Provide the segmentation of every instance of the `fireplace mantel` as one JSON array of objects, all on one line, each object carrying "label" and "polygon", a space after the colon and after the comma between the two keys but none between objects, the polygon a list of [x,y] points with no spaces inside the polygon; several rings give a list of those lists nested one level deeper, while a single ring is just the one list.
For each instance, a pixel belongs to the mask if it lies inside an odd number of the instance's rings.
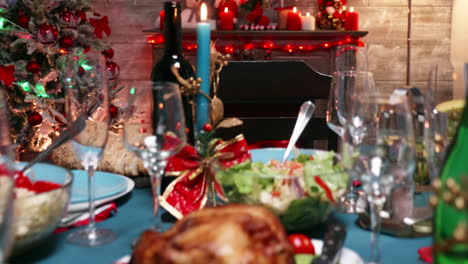
[{"label": "fireplace mantel", "polygon": [[[316,106],[314,117],[319,119],[312,125],[314,130],[325,127],[322,131],[326,136],[329,132],[329,140],[316,140],[312,143],[315,149],[325,149],[336,148],[336,136],[326,128],[325,113],[330,85],[311,84],[308,80],[302,80],[307,77],[321,75],[312,72],[311,69],[318,73],[329,74],[333,72],[335,62],[336,46],[343,44],[355,45],[360,43],[360,38],[367,35],[367,31],[327,31],[323,30],[311,31],[249,31],[245,30],[225,31],[211,31],[211,37],[218,51],[231,54],[232,59],[239,62],[232,65],[243,64],[237,68],[245,69],[238,72],[228,71],[231,77],[227,82],[233,78],[237,80],[236,76],[244,80],[246,76],[257,76],[243,89],[250,91],[258,97],[255,102],[259,102],[263,96],[270,97],[271,92],[258,94],[257,78],[259,74],[273,74],[272,78],[296,78],[290,75],[295,74],[298,69],[302,69],[304,73],[292,84],[296,90],[296,101],[285,98],[286,102],[279,103],[271,99],[273,109],[282,110],[281,116],[277,117],[284,123],[287,119],[288,124],[281,128],[284,137],[286,138],[290,133],[289,125],[293,126],[301,101],[315,93],[323,95],[321,97],[313,99]],[[192,64],[196,66],[196,30],[183,30],[183,53]],[[162,33],[158,30],[147,30],[148,42],[153,44],[153,60],[157,62],[163,54],[164,39]],[[225,115],[240,117],[238,109],[234,107],[230,99],[222,98],[225,104]],[[220,89],[224,89],[226,85],[224,76],[220,82]],[[291,94],[292,88],[285,84],[284,86]],[[258,110],[260,103],[254,103],[254,108]],[[312,93],[310,89],[319,89],[320,91]],[[293,68],[289,66],[294,64],[299,68]],[[301,67],[305,64],[310,68]],[[256,60],[260,63],[250,63]],[[249,132],[245,136],[249,139]],[[272,70],[273,65],[278,67]],[[245,109],[245,104],[240,109]],[[223,74],[227,74],[224,69]],[[243,84],[234,84],[243,86]]]},{"label": "fireplace mantel", "polygon": [[[232,59],[241,61],[260,60],[300,60],[316,71],[327,74],[331,73],[334,66],[335,46],[341,44],[355,44],[363,37],[367,35],[367,31],[320,30],[312,31],[262,30],[264,31],[244,30],[237,30],[229,31],[213,30],[211,33],[211,38],[218,50],[224,53],[231,53]],[[190,62],[194,65],[196,64],[196,29],[183,29],[183,40],[184,54]],[[148,38],[148,42],[153,44],[153,60],[158,61],[163,52],[164,41],[162,32],[157,29],[144,31]],[[292,49],[288,48],[291,45]]]}]

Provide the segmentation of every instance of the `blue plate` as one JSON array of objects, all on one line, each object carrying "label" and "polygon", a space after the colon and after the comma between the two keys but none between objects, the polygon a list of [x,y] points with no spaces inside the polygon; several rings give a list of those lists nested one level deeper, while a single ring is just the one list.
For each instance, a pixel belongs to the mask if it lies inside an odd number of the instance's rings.
[{"label": "blue plate", "polygon": [[[120,193],[125,191],[128,185],[128,181],[126,180],[124,176],[116,174],[98,171],[94,172],[95,182],[95,200],[106,198]],[[87,172],[83,170],[73,170],[74,178],[72,186],[72,191],[71,202],[72,204],[84,202],[88,202],[88,185]]]},{"label": "blue plate", "polygon": [[[271,160],[277,160],[281,161],[285,152],[286,148],[258,148],[260,149],[256,149],[250,150],[252,158],[252,160],[256,162],[259,161],[266,163],[270,161]],[[321,150],[307,149],[298,149],[301,154],[304,154],[313,155],[319,152],[326,152]],[[294,156],[295,158],[294,149],[288,157],[288,160],[293,158]]]}]

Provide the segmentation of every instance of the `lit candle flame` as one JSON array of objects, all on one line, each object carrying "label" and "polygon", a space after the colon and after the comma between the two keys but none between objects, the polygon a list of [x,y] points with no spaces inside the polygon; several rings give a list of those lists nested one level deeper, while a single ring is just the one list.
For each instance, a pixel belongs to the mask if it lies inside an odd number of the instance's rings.
[{"label": "lit candle flame", "polygon": [[354,12],[354,7],[350,7],[349,12],[352,12],[350,13]]},{"label": "lit candle flame", "polygon": [[228,13],[228,11],[229,11],[227,7],[224,8],[224,13]]},{"label": "lit candle flame", "polygon": [[295,6],[293,9],[294,14],[295,13],[297,13],[297,8]]},{"label": "lit candle flame", "polygon": [[306,15],[308,17],[310,17],[310,12],[307,12]]},{"label": "lit candle flame", "polygon": [[200,15],[201,21],[205,22],[207,19],[207,8],[205,3],[202,3],[200,11]]}]

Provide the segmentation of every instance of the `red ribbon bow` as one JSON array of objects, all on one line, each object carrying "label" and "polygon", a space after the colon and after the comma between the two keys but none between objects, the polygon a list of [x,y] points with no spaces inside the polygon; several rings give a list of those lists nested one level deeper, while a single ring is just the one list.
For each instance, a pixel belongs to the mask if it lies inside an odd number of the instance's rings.
[{"label": "red ribbon bow", "polygon": [[[179,219],[188,214],[204,207],[206,203],[208,195],[208,187],[211,181],[210,171],[211,161],[216,158],[225,167],[229,167],[251,159],[251,156],[246,142],[242,134],[230,140],[224,142],[220,140],[214,145],[213,152],[215,154],[210,157],[200,157],[192,146],[188,145],[183,148],[178,154],[169,159],[166,169],[166,176],[179,176],[166,189],[160,200],[161,206],[169,212],[175,217]],[[225,199],[223,190],[219,183],[213,179],[214,190],[221,199]]]},{"label": "red ribbon bow", "polygon": [[3,81],[3,84],[6,86],[12,85],[10,84],[15,81],[14,73],[15,67],[14,65],[10,65],[8,66],[0,66],[0,81]]},{"label": "red ribbon bow", "polygon": [[108,18],[109,17],[105,16],[99,19],[95,19],[91,18],[90,20],[90,24],[95,28],[94,33],[98,38],[102,39],[102,32],[104,32],[108,37],[111,33],[111,30],[108,24]]}]

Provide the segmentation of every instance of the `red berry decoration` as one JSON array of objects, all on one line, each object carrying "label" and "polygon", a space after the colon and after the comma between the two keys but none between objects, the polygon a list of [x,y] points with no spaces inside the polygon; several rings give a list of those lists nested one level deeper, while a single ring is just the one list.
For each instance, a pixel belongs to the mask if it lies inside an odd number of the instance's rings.
[{"label": "red berry decoration", "polygon": [[207,132],[213,131],[212,130],[213,128],[211,124],[207,123],[206,122],[203,126],[203,130]]},{"label": "red berry decoration", "polygon": [[118,106],[117,108],[115,105],[110,105],[109,109],[111,117],[113,118],[117,117],[117,116],[119,112]]},{"label": "red berry decoration", "polygon": [[32,126],[36,126],[41,124],[43,119],[41,115],[35,111],[28,116],[28,123]]},{"label": "red berry decoration", "polygon": [[69,11],[64,11],[66,12],[61,13],[59,17],[62,23],[65,24],[65,27],[70,28],[76,28],[76,27],[80,22],[80,16],[79,18],[76,14]]},{"label": "red berry decoration", "polygon": [[32,61],[28,63],[26,67],[26,70],[30,73],[34,74],[39,73],[41,68],[40,64],[35,61]]},{"label": "red berry decoration", "polygon": [[114,50],[111,48],[103,51],[102,50],[102,54],[108,59],[112,59],[114,56]]},{"label": "red berry decoration", "polygon": [[43,44],[52,44],[56,42],[58,38],[58,31],[53,25],[47,24],[43,24],[39,26],[38,27],[36,37],[39,42]]},{"label": "red berry decoration", "polygon": [[80,22],[78,23],[82,24],[86,22],[87,21],[87,17],[86,13],[80,10],[78,11],[76,11],[75,14],[78,18],[79,16]]},{"label": "red berry decoration", "polygon": [[108,61],[107,60],[106,65],[108,72],[108,77],[110,80],[114,80],[115,79],[119,76],[120,70],[119,66],[114,62],[112,61]]},{"label": "red berry decoration", "polygon": [[61,38],[60,37],[59,43],[61,48],[67,49],[73,46],[74,44],[74,40],[70,37],[66,36]]},{"label": "red berry decoration", "polygon": [[24,28],[27,28],[29,24],[29,20],[30,20],[28,16],[25,15],[21,13],[18,17],[17,23],[19,23],[17,24]]}]

